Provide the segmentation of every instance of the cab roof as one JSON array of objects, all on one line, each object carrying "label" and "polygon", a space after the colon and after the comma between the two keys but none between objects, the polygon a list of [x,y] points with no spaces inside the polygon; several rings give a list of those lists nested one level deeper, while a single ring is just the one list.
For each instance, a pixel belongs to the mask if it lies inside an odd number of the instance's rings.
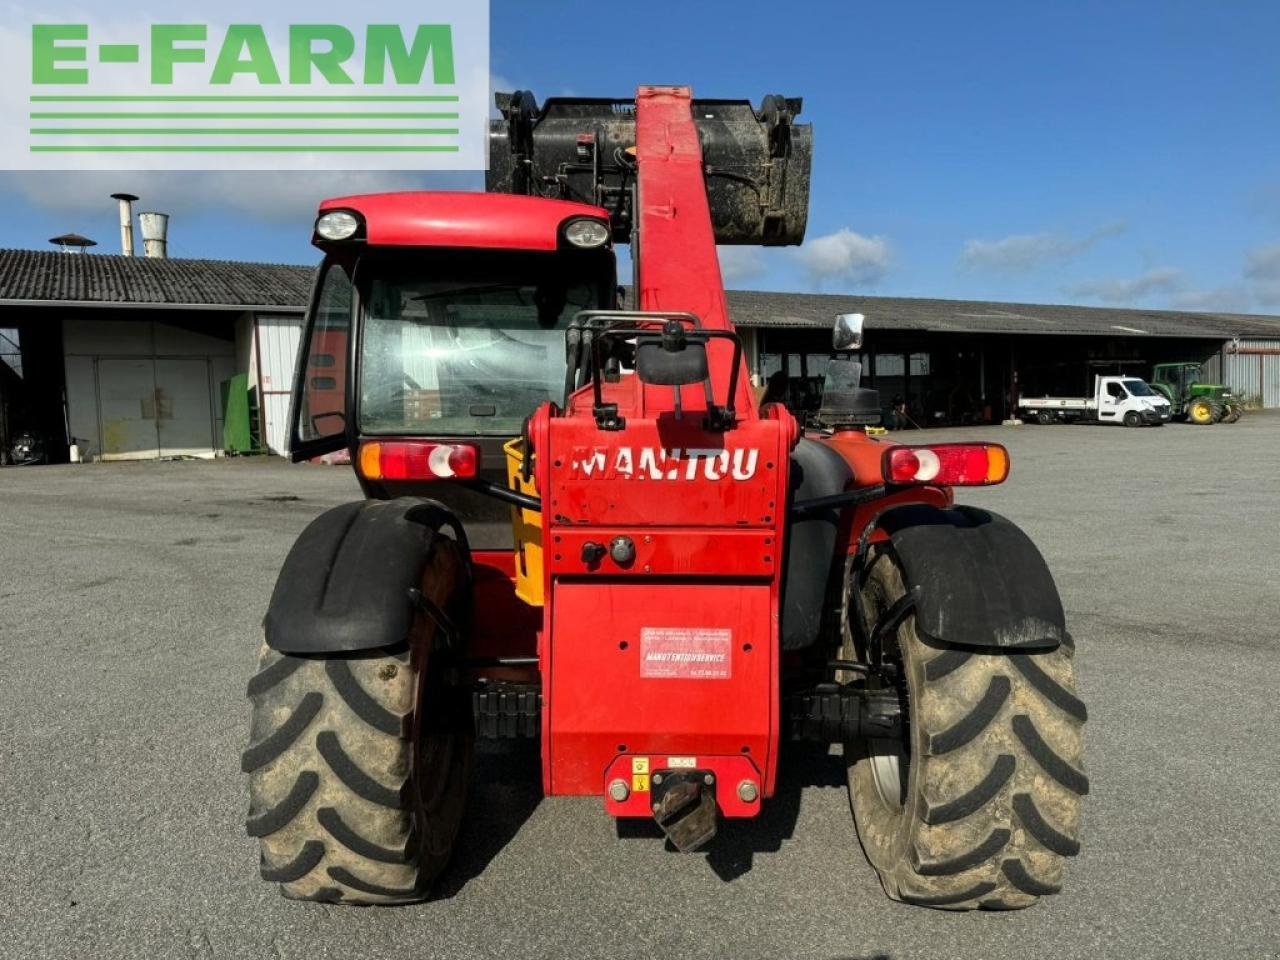
[{"label": "cab roof", "polygon": [[[320,214],[339,209],[357,212],[365,223],[364,241],[373,246],[424,246],[551,251],[558,249],[561,226],[569,219],[586,217],[608,222],[608,211],[599,207],[570,201],[497,193],[419,191],[374,194],[327,199],[320,206]],[[316,238],[313,242],[323,248],[337,245]]]}]

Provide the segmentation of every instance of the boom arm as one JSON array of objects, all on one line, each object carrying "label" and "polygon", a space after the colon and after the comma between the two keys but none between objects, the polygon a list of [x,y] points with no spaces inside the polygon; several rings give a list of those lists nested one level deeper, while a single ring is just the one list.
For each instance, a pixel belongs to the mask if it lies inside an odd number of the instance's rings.
[{"label": "boom arm", "polygon": [[[807,220],[812,128],[793,121],[803,102],[776,96],[766,96],[758,112],[747,101],[694,100],[688,87],[641,86],[634,101],[556,98],[540,108],[527,90],[495,97],[504,118],[491,123],[487,190],[577,200],[607,208],[615,240],[633,242],[638,306],[643,311],[694,312],[708,330],[731,331],[716,249],[717,244],[794,245],[802,240]],[[726,396],[734,346],[718,339],[707,345],[711,378],[718,396]],[[732,405],[742,418],[756,416],[743,361]],[[642,408],[657,411],[670,404],[671,390],[643,386]],[[699,403],[691,387],[682,402]]]}]

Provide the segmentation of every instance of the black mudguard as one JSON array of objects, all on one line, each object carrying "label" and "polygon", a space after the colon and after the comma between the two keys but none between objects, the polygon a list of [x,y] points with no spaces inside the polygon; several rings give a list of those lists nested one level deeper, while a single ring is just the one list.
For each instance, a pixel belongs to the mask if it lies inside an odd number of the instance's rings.
[{"label": "black mudguard", "polygon": [[945,510],[925,505],[912,505],[891,509],[882,516],[878,524],[888,532],[910,588],[917,590],[916,629],[931,640],[972,648],[1003,649],[1052,649],[1062,643],[1066,634],[1064,613],[1057,588],[1040,552],[1018,526],[996,514],[964,505]]},{"label": "black mudguard", "polygon": [[[835,506],[822,510],[815,510],[791,521],[788,526],[784,575],[781,594],[781,647],[785,650],[807,649],[820,638],[828,606],[828,588],[834,572],[836,546],[842,517],[842,508]],[[791,502],[818,498],[843,492],[854,479],[851,469],[843,457],[826,445],[802,438],[791,455]]]},{"label": "black mudguard", "polygon": [[466,540],[456,519],[440,504],[421,498],[401,498],[388,501],[365,500],[335,507],[313,520],[295,542],[280,572],[264,622],[266,643],[279,652],[295,654],[322,654],[381,648],[401,642],[408,636],[416,609],[410,590],[419,589],[428,556],[443,527],[450,527],[466,555]]}]

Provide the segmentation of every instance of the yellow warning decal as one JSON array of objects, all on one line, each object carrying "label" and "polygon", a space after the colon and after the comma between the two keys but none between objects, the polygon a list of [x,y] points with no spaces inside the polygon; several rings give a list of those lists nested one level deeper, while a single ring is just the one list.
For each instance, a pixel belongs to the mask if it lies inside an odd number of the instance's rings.
[{"label": "yellow warning decal", "polygon": [[633,757],[631,762],[632,774],[649,774],[649,757]]},{"label": "yellow warning decal", "polygon": [[650,788],[650,777],[646,774],[633,774],[632,779],[632,792],[649,792]]}]

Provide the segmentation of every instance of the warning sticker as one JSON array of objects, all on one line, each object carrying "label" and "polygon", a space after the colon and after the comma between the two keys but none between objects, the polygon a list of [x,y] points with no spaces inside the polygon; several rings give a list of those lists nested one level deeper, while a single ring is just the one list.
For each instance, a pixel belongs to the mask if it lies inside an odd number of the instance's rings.
[{"label": "warning sticker", "polygon": [[633,774],[632,779],[632,792],[648,792],[650,789],[650,777],[646,774]]},{"label": "warning sticker", "polygon": [[707,628],[666,628],[644,627],[641,631],[641,676],[647,678],[726,679],[731,677],[731,657],[732,633],[731,629]]},{"label": "warning sticker", "polygon": [[649,757],[633,757],[631,761],[632,774],[649,774]]}]

